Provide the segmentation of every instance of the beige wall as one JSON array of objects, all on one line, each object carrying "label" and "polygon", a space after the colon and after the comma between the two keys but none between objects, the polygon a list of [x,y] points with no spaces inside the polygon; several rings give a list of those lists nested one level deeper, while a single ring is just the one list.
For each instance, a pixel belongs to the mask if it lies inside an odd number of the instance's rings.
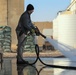
[{"label": "beige wall", "polygon": [[17,26],[20,15],[23,13],[24,9],[24,0],[0,0],[0,26],[6,26],[7,25],[11,27],[12,29],[11,28],[12,32],[11,31],[12,35],[11,33],[12,38],[12,47],[14,48],[16,46],[17,42],[15,31],[16,27]]},{"label": "beige wall", "polygon": [[24,12],[24,0],[8,0],[8,24],[12,29],[12,35],[11,33],[12,37],[12,47],[14,48],[17,43],[16,35],[15,32],[16,26],[17,26],[20,15]]},{"label": "beige wall", "polygon": [[7,25],[7,0],[0,0],[0,26],[3,25],[1,26],[6,25]]},{"label": "beige wall", "polygon": [[38,27],[41,32],[43,31],[43,29],[53,28],[52,22],[34,22],[33,24]]},{"label": "beige wall", "polygon": [[[53,26],[52,22],[34,22],[34,25],[38,27],[41,33],[43,32],[43,29],[48,29],[53,28]],[[40,35],[38,38],[38,43],[41,47],[43,45],[44,41],[42,37]]]}]

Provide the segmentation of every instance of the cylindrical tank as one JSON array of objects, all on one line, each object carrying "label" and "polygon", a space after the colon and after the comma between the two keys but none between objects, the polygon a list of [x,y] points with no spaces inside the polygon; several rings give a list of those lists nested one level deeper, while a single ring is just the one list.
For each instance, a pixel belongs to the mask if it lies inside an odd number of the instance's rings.
[{"label": "cylindrical tank", "polygon": [[76,47],[76,15],[75,14],[71,14],[65,15],[66,14],[62,15],[59,15],[58,20],[58,41],[70,46],[75,47]]},{"label": "cylindrical tank", "polygon": [[53,20],[53,39],[57,40],[58,38],[58,22],[57,18]]},{"label": "cylindrical tank", "polygon": [[75,0],[71,0],[71,4],[73,1]]},{"label": "cylindrical tank", "polygon": [[70,6],[70,12],[71,10],[73,14],[76,14],[76,0],[74,0],[74,3],[73,1],[72,6],[70,4],[71,8]]}]

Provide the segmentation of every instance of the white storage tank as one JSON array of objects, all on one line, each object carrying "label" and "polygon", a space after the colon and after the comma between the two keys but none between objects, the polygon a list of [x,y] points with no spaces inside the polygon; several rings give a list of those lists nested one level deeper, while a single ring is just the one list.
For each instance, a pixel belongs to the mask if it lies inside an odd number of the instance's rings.
[{"label": "white storage tank", "polygon": [[76,15],[74,14],[67,14],[69,15],[63,14],[65,15],[59,15],[58,18],[58,41],[70,46],[75,47],[76,49]]},{"label": "white storage tank", "polygon": [[58,38],[58,22],[57,18],[53,20],[53,39],[57,40]]},{"label": "white storage tank", "polygon": [[71,0],[71,4],[73,1],[75,0]]},{"label": "white storage tank", "polygon": [[72,4],[72,8],[71,6],[70,11],[72,11],[73,14],[76,14],[76,1]]}]

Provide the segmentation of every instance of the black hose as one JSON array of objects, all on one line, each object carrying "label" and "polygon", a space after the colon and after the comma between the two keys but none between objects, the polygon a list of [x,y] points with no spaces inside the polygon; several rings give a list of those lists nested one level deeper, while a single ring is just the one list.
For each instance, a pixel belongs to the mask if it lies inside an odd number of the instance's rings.
[{"label": "black hose", "polygon": [[40,62],[44,65],[49,67],[58,68],[67,69],[76,70],[76,67],[68,66],[63,66],[55,65],[47,64],[42,61],[39,56],[39,47],[36,43],[35,48],[35,49],[37,57],[35,61],[35,62],[27,64],[30,65],[34,65],[38,60],[38,58]]},{"label": "black hose", "polygon": [[33,65],[38,61],[39,57],[39,50],[37,50],[38,46],[36,43],[35,47],[35,51],[37,56],[36,60],[32,63],[27,64],[29,65]]},{"label": "black hose", "polygon": [[46,39],[46,36],[41,33],[39,33],[42,37]]},{"label": "black hose", "polygon": [[76,67],[68,66],[63,66],[55,65],[47,64],[42,61],[39,56],[39,47],[36,43],[35,48],[35,50],[37,57],[35,61],[35,62],[27,64],[29,65],[33,65],[37,62],[38,58],[40,62],[44,65],[49,67],[58,68],[67,69],[76,70]]},{"label": "black hose", "polygon": [[47,64],[42,61],[39,56],[39,46],[37,44],[35,48],[36,49],[37,59],[39,59],[41,63],[45,65],[45,66],[54,67],[52,68],[56,68],[69,69],[76,70],[76,67],[69,66],[65,66],[53,65]]},{"label": "black hose", "polygon": [[[39,47],[37,43],[35,46],[35,50],[37,57],[35,61],[35,62],[27,64],[30,65],[34,65],[38,60],[38,58],[40,62],[46,66],[56,68],[69,69],[76,70],[76,67],[69,66],[65,66],[53,65],[47,64],[42,61],[39,56]],[[39,33],[42,37],[46,39],[46,36],[41,33]]]}]

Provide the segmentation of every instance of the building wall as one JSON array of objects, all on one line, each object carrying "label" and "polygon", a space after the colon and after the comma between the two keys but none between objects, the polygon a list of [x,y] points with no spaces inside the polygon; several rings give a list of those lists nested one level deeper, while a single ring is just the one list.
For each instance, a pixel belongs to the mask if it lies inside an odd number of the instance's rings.
[{"label": "building wall", "polygon": [[[43,33],[43,29],[52,29],[53,27],[53,26],[52,22],[34,22],[34,25],[38,27],[41,33]],[[44,40],[40,35],[38,38],[38,43],[41,47],[43,45],[44,41]]]},{"label": "building wall", "polygon": [[12,39],[12,47],[10,48],[14,49],[15,48],[17,43],[16,34],[15,30],[17,25],[18,25],[19,18],[20,16],[24,11],[24,0],[8,0],[8,14],[7,12],[8,18],[8,24],[12,29],[11,33]]},{"label": "building wall", "polygon": [[1,26],[7,25],[7,0],[0,0],[0,26],[3,25]]},{"label": "building wall", "polygon": [[51,28],[47,29],[43,29],[43,33],[44,35],[49,37],[52,36],[53,36],[53,29]]},{"label": "building wall", "polygon": [[16,47],[17,42],[15,30],[18,23],[19,18],[22,13],[23,13],[24,9],[24,0],[0,0],[0,26],[7,26],[7,25],[11,27],[11,31],[12,41],[12,48],[11,46],[12,49]]}]

